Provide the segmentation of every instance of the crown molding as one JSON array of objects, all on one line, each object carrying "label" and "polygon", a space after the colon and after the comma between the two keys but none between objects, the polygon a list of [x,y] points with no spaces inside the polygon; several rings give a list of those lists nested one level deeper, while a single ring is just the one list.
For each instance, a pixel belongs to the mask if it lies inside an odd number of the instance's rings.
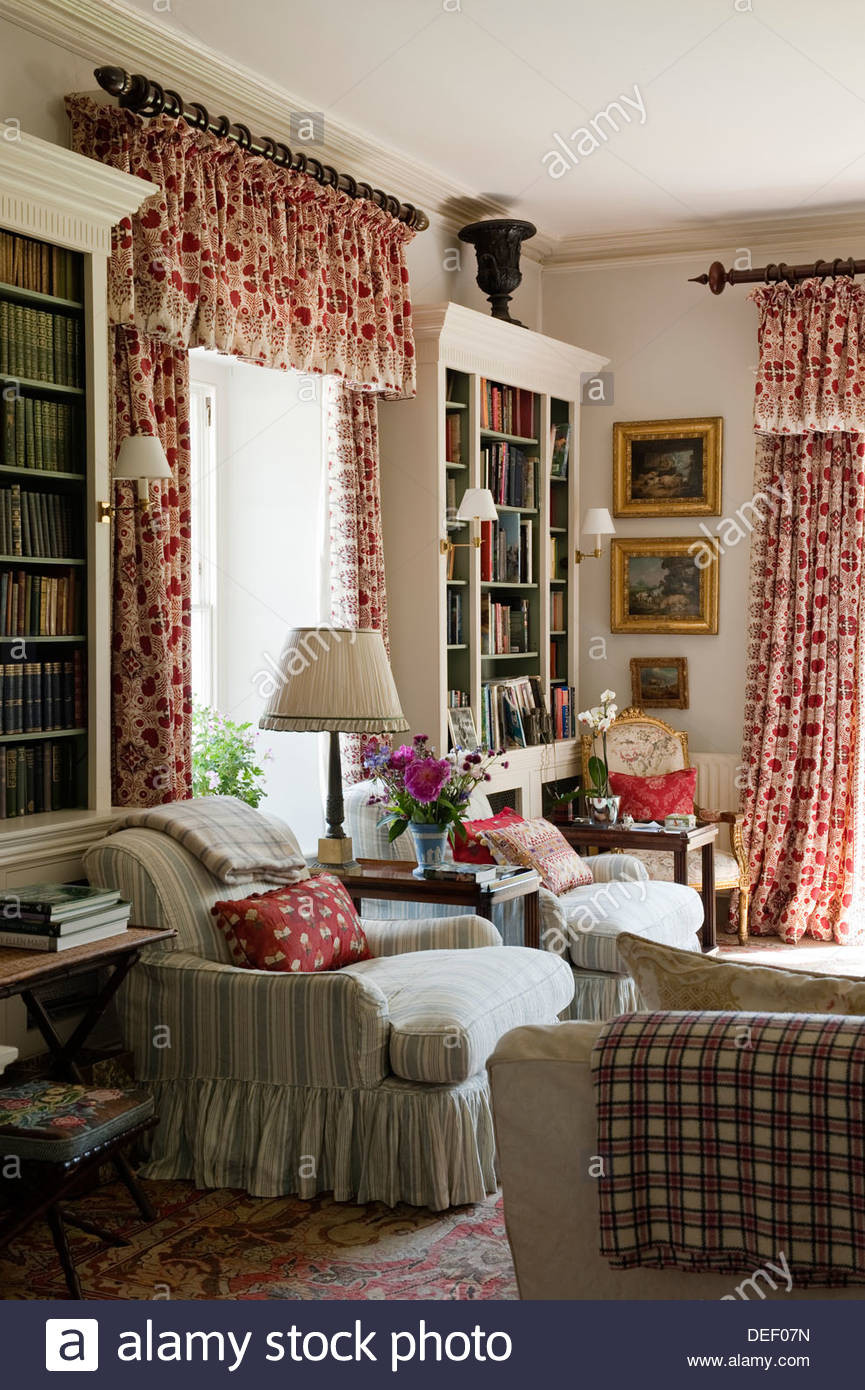
[{"label": "crown molding", "polygon": [[[96,65],[114,63],[145,73],[184,94],[244,120],[258,134],[268,133],[290,144],[288,113],[308,109],[311,103],[172,28],[112,0],[1,0],[0,17]],[[861,236],[865,210],[845,209],[775,217],[723,219],[650,230],[558,238],[545,228],[522,247],[522,256],[551,272],[653,262],[727,253],[738,247],[765,248],[776,258],[827,236]],[[452,233],[471,220],[509,216],[512,210],[441,172],[328,115],[325,142],[317,151],[318,157],[422,207],[434,226]],[[845,249],[826,247],[827,254]]]},{"label": "crown molding", "polygon": [[849,208],[785,216],[715,220],[663,229],[560,238],[543,260],[544,272],[656,263],[693,257],[732,256],[736,250],[767,251],[776,259],[783,258],[828,237],[848,238],[855,243],[850,249],[842,245],[826,246],[825,255],[856,253],[856,242],[861,242],[865,220],[865,206],[857,210]]}]

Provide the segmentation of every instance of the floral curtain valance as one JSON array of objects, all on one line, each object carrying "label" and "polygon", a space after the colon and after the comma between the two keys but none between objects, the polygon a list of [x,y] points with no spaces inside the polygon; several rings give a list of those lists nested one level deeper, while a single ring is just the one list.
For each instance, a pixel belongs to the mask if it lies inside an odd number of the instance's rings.
[{"label": "floral curtain valance", "polygon": [[783,284],[761,287],[749,295],[759,308],[759,357],[755,397],[755,430],[776,435],[796,435],[812,432],[865,432],[865,287],[844,278],[833,280],[810,279],[794,287]]},{"label": "floral curtain valance", "polygon": [[415,385],[414,352],[405,250],[413,230],[370,202],[319,185],[312,177],[283,169],[243,151],[235,142],[192,129],[186,122],[165,116],[146,120],[127,111],[77,95],[66,98],[75,150],[156,184],[162,190],[118,230],[109,270],[109,313],[114,324],[129,325],[176,348],[208,347],[263,365],[340,376],[355,389],[412,395]]}]

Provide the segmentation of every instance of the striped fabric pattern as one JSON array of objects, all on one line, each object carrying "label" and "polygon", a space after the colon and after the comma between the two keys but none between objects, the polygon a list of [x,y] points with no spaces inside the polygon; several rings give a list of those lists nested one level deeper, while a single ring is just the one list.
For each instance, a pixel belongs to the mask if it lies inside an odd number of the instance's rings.
[{"label": "striped fabric pattern", "polygon": [[272,883],[293,883],[310,876],[295,835],[284,823],[259,811],[234,797],[212,796],[177,801],[147,809],[129,810],[119,818],[112,829],[146,828],[174,838],[202,863],[208,871],[223,883],[245,885],[263,879]]},{"label": "striped fabric pattern", "polygon": [[698,895],[686,886],[659,882],[617,880],[576,889],[558,898],[541,892],[541,940],[544,948],[569,958],[575,967],[627,976],[628,970],[618,955],[616,939],[622,931],[684,950],[700,950],[698,933],[703,921],[702,902]]},{"label": "striped fabric pattern", "polygon": [[615,1268],[670,1266],[691,1271],[737,1272],[763,1268],[783,1254],[796,1287],[865,1284],[865,1031],[861,1020],[839,1016],[726,1012],[662,1012],[614,1019],[601,1033],[591,1054],[598,1127],[597,1153],[605,1156],[605,1174],[598,1179],[601,1252]]},{"label": "striped fabric pattern", "polygon": [[391,1071],[409,1081],[449,1084],[463,1082],[482,1069],[500,1037],[525,1022],[553,1022],[570,1001],[574,989],[572,975],[565,963],[547,953],[524,947],[475,949],[457,963],[448,951],[428,951],[420,955],[362,962],[346,967],[346,972],[373,983],[388,999],[390,1026],[389,1053]]},{"label": "striped fabric pattern", "polygon": [[606,1021],[621,1014],[637,1012],[644,1007],[633,978],[623,975],[589,971],[575,968],[572,972],[575,989],[573,1000],[559,1015],[560,1021]]},{"label": "striped fabric pattern", "polygon": [[502,945],[502,937],[492,922],[467,911],[465,915],[458,914],[445,917],[430,917],[429,912],[423,917],[398,922],[363,918],[362,925],[373,957],[395,956],[402,953],[433,950],[451,950]]}]

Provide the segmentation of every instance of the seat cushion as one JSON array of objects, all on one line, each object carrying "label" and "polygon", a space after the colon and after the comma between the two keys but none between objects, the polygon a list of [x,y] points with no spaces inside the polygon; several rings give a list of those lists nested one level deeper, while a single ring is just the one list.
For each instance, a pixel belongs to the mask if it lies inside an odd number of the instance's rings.
[{"label": "seat cushion", "polygon": [[[660,850],[638,850],[628,851],[641,861],[647,869],[651,880],[674,882],[673,855]],[[739,869],[735,857],[730,853],[716,850],[714,856],[716,889],[727,889],[739,886]],[[700,889],[702,885],[702,867],[701,850],[691,851],[687,858],[688,883],[691,888]]]},{"label": "seat cushion", "polygon": [[703,922],[703,909],[700,897],[688,887],[672,883],[615,881],[577,889],[559,898],[558,904],[567,925],[567,952],[573,964],[589,970],[625,975],[630,973],[617,952],[616,939],[622,931],[684,950],[695,951],[701,949],[698,934]]},{"label": "seat cushion", "polygon": [[93,1087],[62,1081],[34,1080],[0,1090],[0,1152],[36,1161],[65,1162],[81,1156],[133,1128],[153,1116],[154,1098],[137,1090]]},{"label": "seat cushion", "polygon": [[501,1036],[522,1023],[552,1023],[574,996],[573,974],[564,961],[550,953],[522,947],[486,947],[456,951],[427,951],[374,959],[346,967],[346,973],[362,976],[383,993],[387,1001],[390,1026],[389,1058],[392,1072],[404,1080],[447,1084],[461,1082],[481,1071]]}]

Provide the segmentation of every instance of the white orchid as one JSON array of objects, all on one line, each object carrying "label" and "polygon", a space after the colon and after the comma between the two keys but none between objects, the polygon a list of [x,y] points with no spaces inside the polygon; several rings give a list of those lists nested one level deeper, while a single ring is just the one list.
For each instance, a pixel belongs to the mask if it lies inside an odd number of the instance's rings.
[{"label": "white orchid", "polygon": [[603,706],[616,699],[616,692],[608,689],[603,692],[600,697],[600,700]]},{"label": "white orchid", "polygon": [[609,772],[607,760],[606,736],[617,716],[618,708],[615,702],[615,692],[608,689],[601,693],[600,704],[580,713],[578,717],[580,722],[588,726],[594,740],[600,735],[603,743],[603,757],[593,755],[589,760],[589,774],[592,780],[594,794],[602,796],[609,795]]}]

